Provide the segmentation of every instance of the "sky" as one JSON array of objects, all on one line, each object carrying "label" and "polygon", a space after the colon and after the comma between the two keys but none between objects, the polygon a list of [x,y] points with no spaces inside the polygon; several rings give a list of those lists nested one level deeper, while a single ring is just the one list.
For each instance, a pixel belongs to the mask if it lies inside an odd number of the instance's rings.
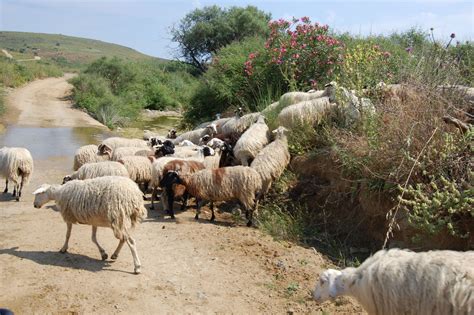
[{"label": "sky", "polygon": [[396,31],[403,31],[415,26],[427,31],[433,26],[435,38],[447,41],[450,34],[455,32],[457,41],[474,40],[474,1],[452,0],[401,0],[397,1],[373,0],[368,1],[334,0],[330,1],[306,0],[256,0],[252,1],[238,0],[231,1],[181,0],[64,0],[0,0],[0,30],[48,33],[68,35],[95,39],[127,46],[149,55],[170,59],[175,56],[176,45],[170,39],[169,29],[189,12],[197,8],[215,4],[224,7],[253,5],[266,12],[271,13],[273,19],[309,16],[313,22],[325,23],[338,32],[349,32],[356,35],[386,34]]}]

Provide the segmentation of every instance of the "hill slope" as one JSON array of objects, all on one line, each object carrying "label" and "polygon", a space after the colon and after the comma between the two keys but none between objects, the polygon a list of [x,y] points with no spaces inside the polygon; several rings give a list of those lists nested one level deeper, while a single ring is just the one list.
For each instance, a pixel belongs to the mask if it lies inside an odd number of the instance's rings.
[{"label": "hill slope", "polygon": [[[119,45],[96,40],[56,34],[31,33],[27,32],[20,32],[0,31],[0,49],[6,49],[16,59],[29,59],[36,55],[43,59],[55,61],[57,63],[67,65],[79,65],[87,63],[104,56],[109,57],[116,56],[124,59],[137,60],[144,60],[161,59],[146,55],[127,47]],[[165,59],[160,60],[165,61]]]}]

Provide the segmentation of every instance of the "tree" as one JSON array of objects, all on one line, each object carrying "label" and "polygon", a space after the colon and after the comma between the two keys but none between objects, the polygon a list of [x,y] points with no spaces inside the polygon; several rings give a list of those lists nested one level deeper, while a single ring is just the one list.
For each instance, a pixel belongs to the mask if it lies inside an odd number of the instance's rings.
[{"label": "tree", "polygon": [[180,21],[179,25],[175,26],[171,29],[172,40],[178,43],[179,58],[184,58],[184,60],[198,69],[201,73],[205,72],[210,61],[212,54],[216,53],[219,49],[229,44],[234,41],[239,41],[248,36],[260,35],[265,36],[268,34],[268,23],[271,18],[270,14],[264,12],[253,6],[241,7],[232,7],[228,9],[223,9],[215,5],[205,7],[202,9],[196,9],[189,13]]}]

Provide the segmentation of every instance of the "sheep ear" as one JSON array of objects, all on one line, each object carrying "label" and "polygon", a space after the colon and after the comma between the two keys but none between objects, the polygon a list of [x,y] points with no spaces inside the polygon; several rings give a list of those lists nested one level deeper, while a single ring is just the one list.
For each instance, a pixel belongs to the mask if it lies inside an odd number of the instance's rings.
[{"label": "sheep ear", "polygon": [[49,185],[44,184],[32,193],[34,195],[42,193],[46,191],[49,187]]},{"label": "sheep ear", "polygon": [[149,161],[153,163],[154,162],[156,158],[153,156],[148,156],[148,159],[151,160]]}]

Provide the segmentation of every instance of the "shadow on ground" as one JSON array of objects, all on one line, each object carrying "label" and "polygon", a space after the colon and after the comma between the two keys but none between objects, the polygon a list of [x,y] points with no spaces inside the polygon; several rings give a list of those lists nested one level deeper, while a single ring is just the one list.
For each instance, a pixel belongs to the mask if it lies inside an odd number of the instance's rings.
[{"label": "shadow on ground", "polygon": [[56,266],[61,267],[96,272],[104,270],[121,272],[133,274],[134,273],[120,270],[105,268],[111,265],[112,261],[104,261],[92,258],[84,255],[72,253],[63,253],[52,251],[27,251],[19,250],[19,247],[14,247],[7,249],[0,249],[0,255],[11,255],[23,259],[27,259],[39,264],[42,265]]}]

